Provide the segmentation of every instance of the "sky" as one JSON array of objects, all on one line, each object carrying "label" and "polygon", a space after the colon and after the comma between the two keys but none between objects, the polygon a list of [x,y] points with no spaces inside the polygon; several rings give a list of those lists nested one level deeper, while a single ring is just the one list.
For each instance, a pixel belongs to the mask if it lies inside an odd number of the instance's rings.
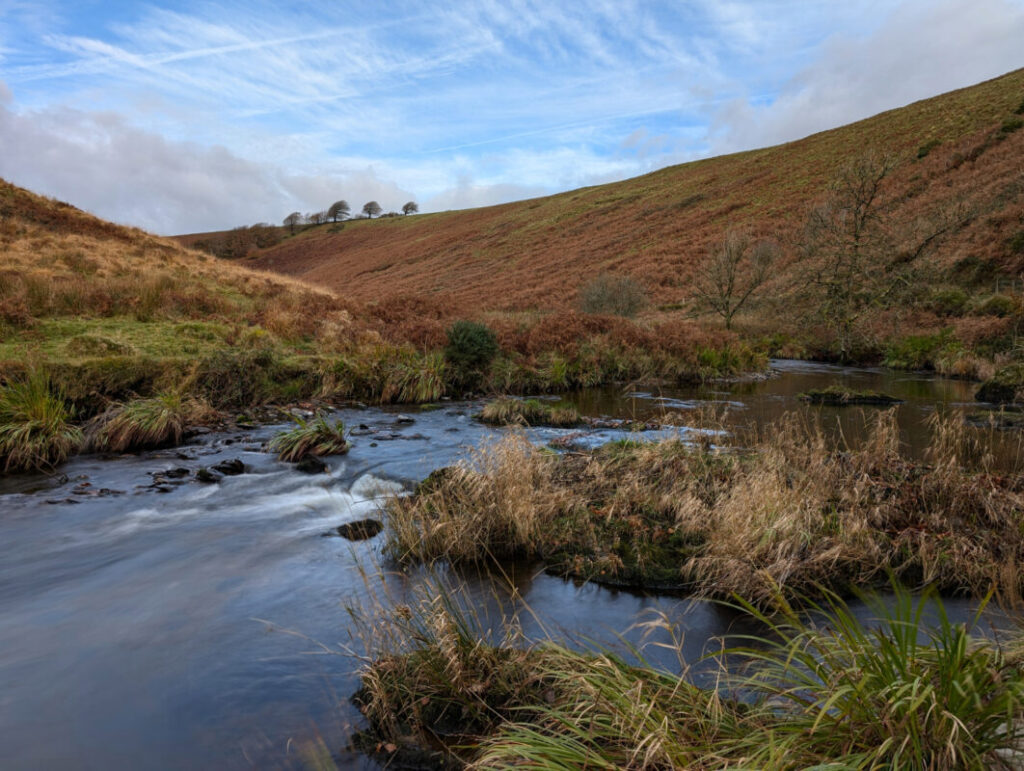
[{"label": "sky", "polygon": [[357,211],[370,199],[393,211],[412,199],[425,212],[489,205],[632,177],[680,162],[787,141],[1024,67],[1024,0],[576,0],[499,0],[365,3],[209,2],[139,3],[117,0],[0,0],[0,177],[108,218],[165,235],[280,221],[291,211],[314,212],[344,198]]}]

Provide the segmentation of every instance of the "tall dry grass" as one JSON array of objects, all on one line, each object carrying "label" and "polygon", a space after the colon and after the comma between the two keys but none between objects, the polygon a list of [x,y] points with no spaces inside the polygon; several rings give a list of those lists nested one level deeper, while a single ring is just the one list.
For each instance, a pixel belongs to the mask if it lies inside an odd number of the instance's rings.
[{"label": "tall dry grass", "polygon": [[1010,594],[1024,590],[1018,567],[1024,560],[1024,478],[991,472],[983,444],[956,414],[934,417],[927,463],[913,462],[903,454],[893,413],[881,412],[872,417],[864,442],[836,448],[819,422],[796,414],[737,440],[739,447],[690,446],[678,440],[616,444],[590,452],[554,456],[515,436],[484,450],[465,463],[432,475],[414,496],[390,502],[389,554],[400,559],[467,561],[522,555],[542,559],[556,572],[605,582],[687,590],[705,596],[728,597],[736,593],[755,602],[769,602],[779,586],[788,597],[814,592],[821,586],[842,590],[884,582],[888,571],[910,584],[932,584],[948,592],[979,592],[994,582]]}]

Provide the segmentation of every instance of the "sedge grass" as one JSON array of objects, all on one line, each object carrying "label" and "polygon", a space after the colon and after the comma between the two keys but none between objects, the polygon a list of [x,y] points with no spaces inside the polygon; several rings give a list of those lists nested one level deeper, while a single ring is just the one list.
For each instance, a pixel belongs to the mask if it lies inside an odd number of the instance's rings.
[{"label": "sedge grass", "polygon": [[340,420],[330,424],[325,415],[321,414],[308,421],[297,418],[299,425],[293,429],[280,433],[269,441],[269,449],[278,454],[279,459],[288,462],[296,462],[310,456],[338,455],[348,452],[350,446],[344,435],[344,425]]},{"label": "sedge grass", "polygon": [[23,379],[11,382],[0,388],[0,460],[4,472],[48,470],[61,463],[80,449],[83,439],[82,431],[71,423],[71,415],[62,394],[54,391],[47,376],[40,370],[33,370]]},{"label": "sedge grass", "polygon": [[92,420],[85,430],[91,450],[121,453],[135,450],[156,448],[180,444],[189,426],[210,421],[217,417],[217,413],[205,403],[177,392],[166,392],[150,398],[138,399],[113,407]]},{"label": "sedge grass", "polygon": [[482,422],[492,425],[503,425],[571,427],[580,425],[581,419],[578,412],[573,407],[561,407],[545,404],[535,399],[518,399],[511,397],[501,397],[487,403],[482,409],[479,418]]},{"label": "sedge grass", "polygon": [[[548,639],[530,642],[521,636],[515,615],[497,629],[483,624],[465,594],[433,584],[421,587],[410,603],[374,611],[378,643],[365,664],[356,700],[370,724],[357,744],[369,750],[383,748],[391,761],[409,760],[419,748],[418,767],[610,769],[987,769],[1020,767],[1024,673],[1014,647],[972,635],[967,625],[951,623],[939,599],[927,593],[914,597],[897,586],[887,597],[864,598],[877,617],[863,623],[836,594],[800,613],[778,595],[769,613],[737,598],[732,607],[749,614],[763,632],[731,640],[741,642],[710,657],[719,666],[717,679],[707,687],[695,685],[686,666],[671,671],[649,664],[639,649],[630,649],[634,663],[607,649],[579,651]],[[663,615],[646,624],[676,641],[681,631]]]}]

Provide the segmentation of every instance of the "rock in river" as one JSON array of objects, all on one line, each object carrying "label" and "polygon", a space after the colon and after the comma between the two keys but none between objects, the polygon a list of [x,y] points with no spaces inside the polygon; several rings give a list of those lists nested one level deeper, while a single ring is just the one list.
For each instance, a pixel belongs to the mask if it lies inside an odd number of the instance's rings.
[{"label": "rock in river", "polygon": [[228,476],[237,475],[244,473],[245,469],[244,463],[239,459],[236,458],[222,461],[212,466],[212,470]]},{"label": "rock in river", "polygon": [[343,524],[337,527],[335,531],[332,531],[324,535],[338,535],[351,541],[358,541],[370,539],[378,535],[383,530],[383,525],[379,520],[368,518]]},{"label": "rock in river", "polygon": [[312,474],[322,473],[327,471],[328,467],[326,463],[319,458],[312,456],[307,456],[301,460],[296,464],[295,469],[301,473]]}]

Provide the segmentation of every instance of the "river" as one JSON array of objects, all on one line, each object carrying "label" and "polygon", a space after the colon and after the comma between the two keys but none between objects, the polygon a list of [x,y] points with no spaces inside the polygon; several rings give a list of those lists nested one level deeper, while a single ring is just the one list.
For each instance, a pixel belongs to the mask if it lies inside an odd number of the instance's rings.
[{"label": "river", "polygon": [[[330,458],[328,474],[302,475],[263,450],[262,443],[287,424],[198,437],[183,447],[114,458],[82,456],[63,466],[61,477],[0,477],[0,769],[94,768],[301,768],[300,748],[318,737],[330,748],[339,767],[374,767],[371,761],[343,750],[360,717],[347,700],[357,687],[359,660],[339,651],[361,646],[352,636],[345,607],[362,605],[380,580],[393,592],[407,592],[421,574],[377,576],[382,538],[357,543],[322,535],[345,521],[373,515],[381,497],[404,489],[503,432],[472,421],[475,404],[446,402],[434,410],[359,409],[336,414],[358,433],[348,456]],[[567,396],[587,415],[646,417],[667,409],[687,410],[711,402],[728,408],[726,422],[763,424],[791,409],[817,410],[825,423],[841,425],[845,436],[855,435],[864,421],[854,411],[804,406],[797,394],[832,383],[881,390],[906,401],[896,410],[904,442],[916,454],[926,441],[926,418],[936,409],[972,410],[974,384],[917,374],[776,361],[774,378],[754,383],[671,390],[602,389]],[[573,584],[521,565],[513,574],[517,593],[553,633],[611,642],[652,609],[661,609],[686,627],[683,657],[694,661],[712,640],[736,626],[736,615],[719,606]],[[245,472],[208,485],[194,480],[196,469],[230,459],[243,461]],[[483,577],[461,576],[466,592],[484,608],[506,602]],[[1016,465],[1019,455],[1016,435],[998,434],[995,439],[1001,463]],[[624,435],[608,429],[583,438],[591,445]],[[540,428],[531,433],[540,442],[568,432]],[[969,613],[969,602],[950,601],[954,613]],[[539,633],[532,617],[526,620],[528,634]]]}]

